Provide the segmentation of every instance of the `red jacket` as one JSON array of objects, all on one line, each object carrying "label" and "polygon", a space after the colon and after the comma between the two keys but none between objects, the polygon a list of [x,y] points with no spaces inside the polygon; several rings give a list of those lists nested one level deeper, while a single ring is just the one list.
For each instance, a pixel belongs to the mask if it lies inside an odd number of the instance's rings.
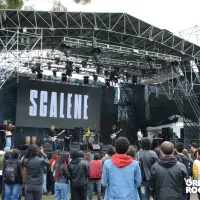
[{"label": "red jacket", "polygon": [[89,178],[92,179],[101,179],[101,170],[102,164],[101,160],[93,160],[89,162],[90,169]]}]

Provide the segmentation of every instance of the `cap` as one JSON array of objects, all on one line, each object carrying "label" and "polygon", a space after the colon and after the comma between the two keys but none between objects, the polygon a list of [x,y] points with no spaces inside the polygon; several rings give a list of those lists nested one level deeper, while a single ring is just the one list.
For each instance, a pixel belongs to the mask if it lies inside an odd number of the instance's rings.
[{"label": "cap", "polygon": [[197,143],[195,142],[193,142],[188,146],[193,147],[197,149],[198,147]]}]

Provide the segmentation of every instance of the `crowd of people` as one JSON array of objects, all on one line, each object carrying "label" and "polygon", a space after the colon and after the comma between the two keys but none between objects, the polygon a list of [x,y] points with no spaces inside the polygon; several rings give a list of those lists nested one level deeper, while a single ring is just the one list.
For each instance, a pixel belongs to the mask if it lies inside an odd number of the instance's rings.
[{"label": "crowd of people", "polygon": [[[151,140],[148,138],[142,138],[141,143],[141,149],[136,152],[134,148],[126,137],[119,137],[115,143],[115,147],[109,145],[107,153],[102,157],[99,153],[95,152],[92,160],[90,152],[86,152],[73,150],[69,153],[65,152],[59,155],[54,152],[49,160],[43,149],[31,144],[27,150],[25,156],[21,157],[18,149],[11,149],[7,147],[2,151],[0,151],[0,167],[2,167],[2,199],[7,200],[19,200],[24,193],[26,200],[41,200],[43,195],[54,195],[55,200],[83,200],[93,200],[93,194],[97,193],[97,199],[112,200],[120,200],[124,199],[131,200],[148,200],[151,198],[155,200],[189,200],[190,196],[186,191],[186,184],[185,180],[191,177],[195,180],[200,180],[200,151],[196,143],[191,143],[191,159],[183,144],[179,142],[174,145],[170,142],[163,142],[161,146],[151,151]],[[200,198],[199,192],[198,197]]]}]

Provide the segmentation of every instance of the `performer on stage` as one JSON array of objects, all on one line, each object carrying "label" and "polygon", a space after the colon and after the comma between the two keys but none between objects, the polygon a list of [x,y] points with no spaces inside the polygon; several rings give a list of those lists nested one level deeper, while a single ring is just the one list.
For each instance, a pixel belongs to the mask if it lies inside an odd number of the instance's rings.
[{"label": "performer on stage", "polygon": [[[110,137],[111,137],[112,134],[116,134],[118,131],[117,126],[115,125],[113,125],[112,128],[111,128],[109,133]],[[111,138],[111,142],[112,146],[115,146],[115,143],[117,136],[116,137],[112,139],[113,138]]]},{"label": "performer on stage", "polygon": [[90,127],[87,127],[85,131],[86,142],[88,146],[90,136],[91,134]]},{"label": "performer on stage", "polygon": [[10,148],[12,144],[12,134],[15,130],[15,126],[11,123],[13,122],[8,122],[8,126],[7,124],[5,133],[6,141],[6,146],[4,147],[9,147]]},{"label": "performer on stage", "polygon": [[70,142],[70,140],[71,138],[69,130],[67,130],[65,134],[64,140],[65,144],[64,143],[65,147],[64,149],[66,150],[64,151],[70,151],[70,146],[69,148]]},{"label": "performer on stage", "polygon": [[0,125],[0,150],[3,150],[5,146],[5,142],[6,144],[5,139],[5,134],[6,128],[8,124],[6,120],[4,120],[2,125]]},{"label": "performer on stage", "polygon": [[52,125],[50,127],[49,136],[50,140],[51,138],[52,144],[52,150],[55,151],[57,150],[57,140],[55,138],[57,135],[57,131],[56,133],[55,127],[56,126]]}]

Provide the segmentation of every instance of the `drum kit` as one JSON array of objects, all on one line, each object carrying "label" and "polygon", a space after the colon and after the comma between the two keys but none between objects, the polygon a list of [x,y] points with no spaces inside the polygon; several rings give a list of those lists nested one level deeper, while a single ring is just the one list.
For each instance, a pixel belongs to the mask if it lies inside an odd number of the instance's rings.
[{"label": "drum kit", "polygon": [[25,145],[32,145],[30,144],[35,145],[37,145],[37,137],[35,136],[30,137],[32,136],[26,136],[25,139]]},{"label": "drum kit", "polygon": [[[88,144],[98,144],[99,142],[99,134],[96,130],[96,132],[91,132],[88,142],[90,143]],[[83,143],[87,143],[87,140],[85,135],[83,135],[83,140],[82,138]]]}]

